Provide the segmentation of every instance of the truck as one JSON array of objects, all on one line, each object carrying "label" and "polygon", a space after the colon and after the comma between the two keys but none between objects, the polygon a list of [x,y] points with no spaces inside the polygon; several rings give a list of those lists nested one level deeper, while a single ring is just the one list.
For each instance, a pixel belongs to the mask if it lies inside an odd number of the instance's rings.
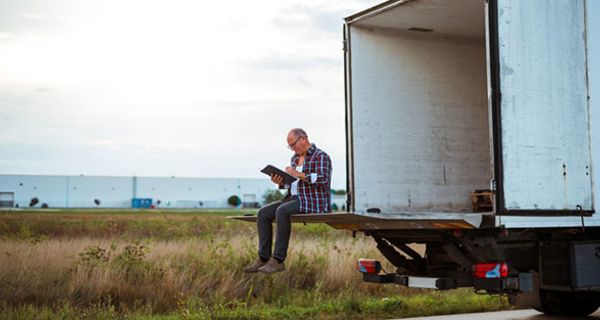
[{"label": "truck", "polygon": [[[380,252],[397,270],[382,274],[379,260],[361,259],[356,264],[365,281],[444,290],[472,286],[477,292],[507,295],[513,305],[534,308],[544,313],[571,316],[592,314],[600,305],[600,214],[595,212],[600,190],[600,0],[390,0],[345,18],[343,28],[347,169],[347,213],[296,215],[291,221],[325,223],[335,228],[363,233],[373,239]],[[415,250],[415,244],[424,247],[424,251]]]}]

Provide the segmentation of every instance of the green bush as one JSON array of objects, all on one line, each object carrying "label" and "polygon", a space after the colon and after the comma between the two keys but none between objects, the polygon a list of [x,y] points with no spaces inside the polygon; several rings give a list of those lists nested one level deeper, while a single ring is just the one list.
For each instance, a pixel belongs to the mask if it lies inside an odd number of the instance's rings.
[{"label": "green bush", "polygon": [[282,193],[278,190],[268,190],[264,193],[263,197],[265,205],[266,204],[271,203],[275,201],[281,200],[284,198],[284,194]]},{"label": "green bush", "polygon": [[237,195],[233,195],[228,198],[228,203],[230,206],[237,207],[240,205],[241,205],[241,200]]}]

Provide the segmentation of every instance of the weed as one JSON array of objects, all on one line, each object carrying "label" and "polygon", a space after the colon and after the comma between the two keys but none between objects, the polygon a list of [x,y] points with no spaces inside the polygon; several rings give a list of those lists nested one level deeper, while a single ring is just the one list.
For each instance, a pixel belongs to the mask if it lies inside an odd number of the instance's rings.
[{"label": "weed", "polygon": [[79,263],[88,266],[96,266],[107,263],[110,258],[110,254],[104,249],[97,245],[92,245],[94,246],[89,246],[84,249],[79,255]]}]

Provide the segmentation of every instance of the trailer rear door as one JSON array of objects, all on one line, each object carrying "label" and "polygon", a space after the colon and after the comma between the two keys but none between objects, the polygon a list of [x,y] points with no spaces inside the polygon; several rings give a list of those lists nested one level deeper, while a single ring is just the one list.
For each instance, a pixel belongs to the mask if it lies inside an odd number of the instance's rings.
[{"label": "trailer rear door", "polygon": [[592,211],[592,190],[590,164],[590,142],[586,39],[586,0],[533,0],[529,1],[513,0],[489,1],[489,43],[492,66],[491,78],[495,140],[495,174],[498,191],[497,212],[508,214],[535,214],[541,211],[568,214],[585,211]]}]

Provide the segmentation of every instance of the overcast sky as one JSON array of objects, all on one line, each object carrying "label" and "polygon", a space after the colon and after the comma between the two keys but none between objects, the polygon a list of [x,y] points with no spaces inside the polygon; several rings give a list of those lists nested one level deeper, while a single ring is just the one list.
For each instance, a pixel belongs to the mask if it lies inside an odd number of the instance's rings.
[{"label": "overcast sky", "polygon": [[345,157],[342,34],[342,18],[381,2],[376,0],[260,1],[148,1],[118,0],[86,1],[0,0],[0,174],[48,174],[203,177],[264,177],[257,171],[268,163],[284,167],[292,154],[286,147],[286,134],[291,127],[305,127],[313,143],[330,154],[334,167],[333,188],[345,188]]}]

